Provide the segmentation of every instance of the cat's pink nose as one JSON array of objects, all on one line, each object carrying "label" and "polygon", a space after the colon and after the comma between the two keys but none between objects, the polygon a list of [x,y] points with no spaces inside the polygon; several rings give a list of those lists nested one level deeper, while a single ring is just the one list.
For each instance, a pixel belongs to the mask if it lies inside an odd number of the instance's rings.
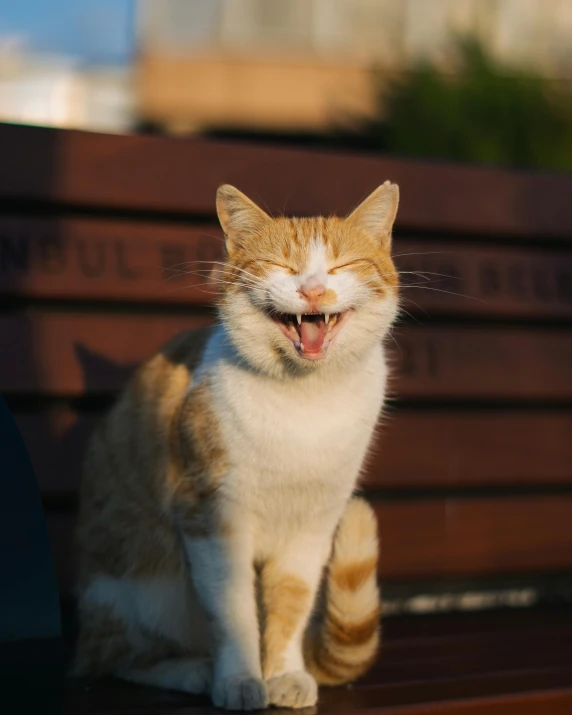
[{"label": "cat's pink nose", "polygon": [[320,280],[315,278],[310,278],[305,283],[300,286],[299,291],[310,303],[317,303],[320,298],[325,294],[326,288]]}]

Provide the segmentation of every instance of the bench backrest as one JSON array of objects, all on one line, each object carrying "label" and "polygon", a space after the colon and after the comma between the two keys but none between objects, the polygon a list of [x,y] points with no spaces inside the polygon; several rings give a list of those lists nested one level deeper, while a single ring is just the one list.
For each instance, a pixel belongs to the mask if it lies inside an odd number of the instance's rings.
[{"label": "bench backrest", "polygon": [[393,334],[394,398],[364,481],[380,515],[383,550],[381,567],[388,594],[414,594],[434,584],[463,584],[507,578],[531,585],[539,574],[558,576],[572,567],[572,238],[572,180],[560,177],[231,143],[138,136],[110,136],[0,125],[0,385],[26,442],[42,490],[63,593],[69,595],[72,570],[70,544],[81,455],[88,433],[133,369],[175,333],[211,320],[212,293],[199,275],[177,275],[180,263],[217,260],[222,254],[221,233],[215,222],[214,197],[218,184],[231,182],[271,211],[297,215],[346,213],[387,177],[400,185],[402,199],[393,248],[405,285],[404,318]]}]

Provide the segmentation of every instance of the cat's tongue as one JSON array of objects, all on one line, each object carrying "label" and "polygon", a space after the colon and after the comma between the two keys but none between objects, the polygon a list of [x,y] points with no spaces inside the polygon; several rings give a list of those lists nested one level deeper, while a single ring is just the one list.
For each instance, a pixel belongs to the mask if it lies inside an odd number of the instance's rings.
[{"label": "cat's tongue", "polygon": [[326,333],[326,325],[322,317],[318,319],[307,319],[303,318],[299,327],[301,340],[305,352],[318,352],[322,349]]}]

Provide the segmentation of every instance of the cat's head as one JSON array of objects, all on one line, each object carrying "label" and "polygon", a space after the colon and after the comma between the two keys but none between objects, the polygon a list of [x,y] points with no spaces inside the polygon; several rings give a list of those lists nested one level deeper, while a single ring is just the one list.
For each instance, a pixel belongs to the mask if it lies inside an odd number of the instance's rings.
[{"label": "cat's head", "polygon": [[313,372],[326,366],[344,368],[363,355],[384,337],[396,315],[398,302],[398,275],[391,258],[391,232],[398,206],[399,194],[397,185],[385,182],[346,218],[330,217],[301,218],[271,217],[237,189],[228,185],[220,186],[217,195],[217,212],[225,236],[227,253],[225,266],[219,275],[221,292],[220,315],[234,345],[250,364],[272,375]]}]

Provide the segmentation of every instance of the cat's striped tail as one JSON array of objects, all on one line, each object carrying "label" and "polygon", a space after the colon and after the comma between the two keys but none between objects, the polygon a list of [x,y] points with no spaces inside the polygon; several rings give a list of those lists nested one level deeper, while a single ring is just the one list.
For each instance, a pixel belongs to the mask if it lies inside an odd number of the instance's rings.
[{"label": "cat's striped tail", "polygon": [[306,635],[304,653],[306,665],[319,684],[336,685],[351,682],[366,672],[376,659],[380,638],[380,628],[379,621],[381,608],[380,595],[377,582],[378,540],[376,515],[365,500],[355,497],[349,502],[336,534],[326,577],[323,598],[315,618]]}]

